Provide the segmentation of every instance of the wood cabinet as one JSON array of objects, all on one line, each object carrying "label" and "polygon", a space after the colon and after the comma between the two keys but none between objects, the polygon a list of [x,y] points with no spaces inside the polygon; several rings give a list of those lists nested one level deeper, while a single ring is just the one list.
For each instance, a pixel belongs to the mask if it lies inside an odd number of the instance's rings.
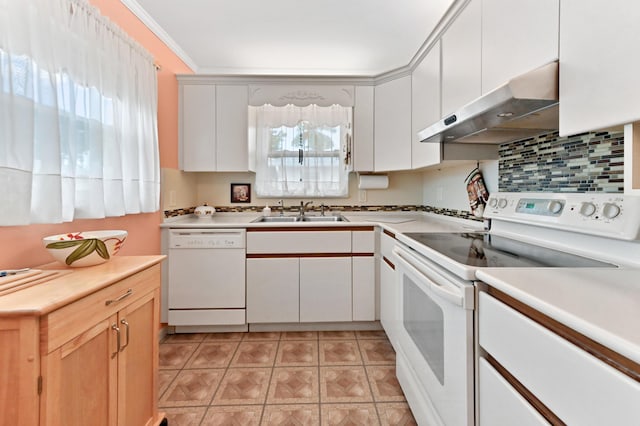
[{"label": "wood cabinet", "polygon": [[[560,7],[560,78],[559,85],[560,107],[559,135],[564,136],[634,122],[640,120],[640,104],[636,101],[640,96],[640,86],[637,81],[640,70],[640,56],[638,52],[640,3],[621,0],[615,0],[604,2],[596,0],[562,0]],[[606,25],[596,23],[611,23]]]},{"label": "wood cabinet", "polygon": [[236,172],[247,171],[249,167],[248,150],[248,87],[244,85],[189,84],[180,82],[179,132],[180,136],[179,151],[180,168],[185,171],[215,171]]},{"label": "wood cabinet", "polygon": [[441,109],[442,117],[447,116],[469,102],[481,96],[481,0],[471,0],[452,23],[441,38],[442,48],[442,105]]},{"label": "wood cabinet", "polygon": [[482,0],[482,69],[481,73],[482,81],[482,94],[486,94],[512,78],[537,68],[558,59],[559,17],[559,0],[520,0],[516,2],[509,0]]},{"label": "wood cabinet", "polygon": [[[0,297],[0,331],[2,366],[12,373],[9,381],[0,381],[0,418],[2,424],[83,425],[150,425],[159,424],[162,419],[157,409],[157,390],[160,268],[161,256],[117,257],[105,264],[70,272],[65,270],[66,275]],[[65,269],[62,265],[52,264],[51,268]],[[13,354],[5,357],[8,347]]]},{"label": "wood cabinet", "polygon": [[441,57],[440,42],[437,42],[414,70],[412,74],[412,146],[411,153],[413,169],[439,164],[441,160],[441,151],[442,145],[438,143],[421,143],[417,135],[418,132],[438,121],[441,117],[440,55]]},{"label": "wood cabinet", "polygon": [[247,323],[295,323],[369,321],[375,320],[375,306],[374,233],[372,227],[347,227],[325,228],[284,227],[276,230],[272,228],[247,228]]},{"label": "wood cabinet", "polygon": [[411,147],[412,139],[411,116],[411,76],[405,76],[375,86],[375,102],[374,125],[375,132],[374,149],[374,165],[375,171],[387,171],[406,170],[411,168]]}]

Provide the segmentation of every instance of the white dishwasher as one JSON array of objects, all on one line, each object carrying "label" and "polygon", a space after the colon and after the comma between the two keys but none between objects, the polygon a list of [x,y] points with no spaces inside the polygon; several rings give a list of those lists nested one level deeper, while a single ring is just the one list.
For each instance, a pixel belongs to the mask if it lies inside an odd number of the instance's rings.
[{"label": "white dishwasher", "polygon": [[169,237],[168,276],[168,324],[175,327],[176,332],[202,331],[217,330],[224,331],[225,327],[230,331],[246,330],[245,263],[246,231],[242,229],[171,229]]}]

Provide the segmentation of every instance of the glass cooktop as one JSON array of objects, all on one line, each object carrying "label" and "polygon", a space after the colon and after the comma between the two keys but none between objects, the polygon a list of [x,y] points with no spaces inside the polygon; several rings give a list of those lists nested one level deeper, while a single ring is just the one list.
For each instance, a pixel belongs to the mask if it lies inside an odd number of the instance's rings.
[{"label": "glass cooktop", "polygon": [[446,256],[459,263],[474,267],[570,267],[574,268],[585,267],[616,267],[615,265],[539,246],[534,245],[503,237],[493,235],[486,232],[473,232],[469,233],[406,233],[405,236]]}]

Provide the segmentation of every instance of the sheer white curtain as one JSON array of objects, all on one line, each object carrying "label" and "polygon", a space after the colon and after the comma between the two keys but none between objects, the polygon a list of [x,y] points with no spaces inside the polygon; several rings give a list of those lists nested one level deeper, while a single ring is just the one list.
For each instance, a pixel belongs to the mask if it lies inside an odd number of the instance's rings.
[{"label": "sheer white curtain", "polygon": [[0,204],[0,225],[20,225],[32,223],[57,223],[82,218],[96,218],[159,210],[159,159],[157,129],[157,78],[152,56],[84,0],[0,0],[0,183],[5,197]]},{"label": "sheer white curtain", "polygon": [[350,169],[350,140],[352,108],[335,105],[324,107],[313,105],[302,107],[291,105],[278,107],[267,104],[259,107],[249,107],[255,109],[251,115],[256,119],[256,192],[258,196],[266,197],[287,196],[339,197],[348,195],[348,177]]}]

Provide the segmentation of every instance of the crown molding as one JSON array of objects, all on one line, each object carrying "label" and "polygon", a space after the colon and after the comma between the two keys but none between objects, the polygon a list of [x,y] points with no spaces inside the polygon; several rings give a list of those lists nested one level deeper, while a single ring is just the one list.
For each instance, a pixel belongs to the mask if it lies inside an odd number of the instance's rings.
[{"label": "crown molding", "polygon": [[119,0],[126,7],[146,26],[180,58],[194,73],[198,73],[198,66],[193,60],[169,35],[144,9],[136,0]]}]

